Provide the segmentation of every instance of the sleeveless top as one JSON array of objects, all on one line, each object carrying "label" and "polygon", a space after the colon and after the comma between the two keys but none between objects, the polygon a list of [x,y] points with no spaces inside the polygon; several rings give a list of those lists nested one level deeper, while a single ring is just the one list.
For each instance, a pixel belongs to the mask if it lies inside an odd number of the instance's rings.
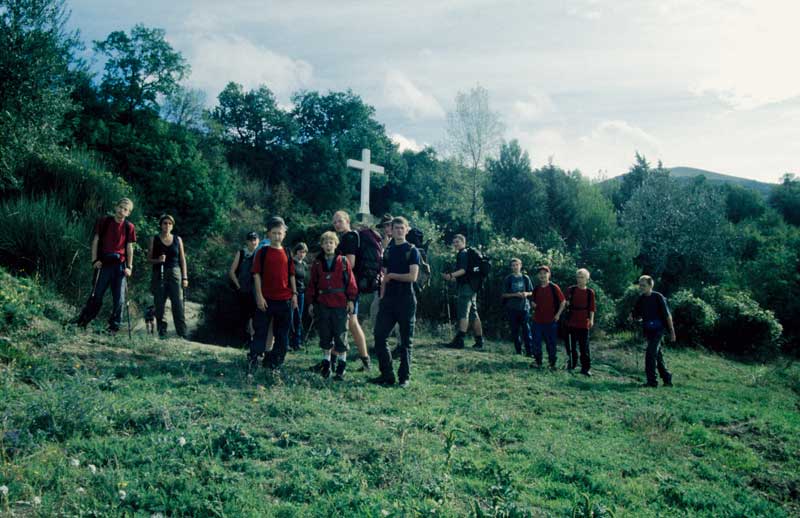
[{"label": "sleeveless top", "polygon": [[[162,255],[166,255],[166,260],[163,264],[165,269],[180,267],[179,256],[180,251],[179,246],[179,242],[180,238],[177,236],[173,236],[173,243],[169,246],[165,245],[161,240],[159,235],[155,235],[153,241],[153,249],[152,258],[155,259]],[[153,273],[160,273],[161,264],[153,264]]]}]

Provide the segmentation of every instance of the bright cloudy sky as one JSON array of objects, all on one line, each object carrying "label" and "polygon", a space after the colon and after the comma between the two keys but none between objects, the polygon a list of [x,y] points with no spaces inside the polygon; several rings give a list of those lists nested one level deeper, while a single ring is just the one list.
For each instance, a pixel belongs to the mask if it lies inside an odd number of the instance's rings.
[{"label": "bright cloudy sky", "polygon": [[187,85],[205,90],[211,103],[229,80],[252,88],[265,83],[285,106],[296,90],[352,90],[377,109],[377,117],[400,147],[436,146],[444,140],[446,112],[452,108],[456,93],[480,84],[490,92],[490,101],[505,123],[507,139],[518,139],[537,167],[551,159],[563,168],[580,170],[589,177],[625,173],[637,150],[654,163],[661,158],[667,167],[689,166],[771,182],[788,172],[800,174],[800,47],[797,36],[800,0],[407,0],[403,1],[297,0],[249,1],[73,0],[71,24],[80,29],[85,42],[105,38],[112,30],[128,30],[137,23],[165,29],[169,42],[187,58],[193,70]]}]

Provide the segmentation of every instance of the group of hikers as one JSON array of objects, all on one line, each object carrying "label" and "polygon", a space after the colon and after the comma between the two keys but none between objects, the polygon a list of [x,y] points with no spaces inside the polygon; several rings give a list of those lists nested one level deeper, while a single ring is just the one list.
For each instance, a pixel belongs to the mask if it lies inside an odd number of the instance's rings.
[{"label": "group of hikers", "polygon": [[[419,243],[409,242],[414,233],[406,217],[384,215],[374,229],[366,225],[354,231],[347,211],[337,211],[332,218],[332,229],[319,236],[320,251],[309,265],[305,260],[310,248],[300,241],[290,249],[283,247],[288,227],[280,216],[271,217],[266,226],[266,238],[260,241],[257,231],[247,233],[244,246],[235,253],[228,275],[238,295],[241,328],[246,338],[249,376],[261,365],[270,370],[281,368],[289,349],[300,350],[303,342],[303,318],[305,306],[316,327],[323,359],[311,368],[325,378],[343,379],[347,370],[348,333],[355,344],[363,372],[372,368],[360,314],[373,321],[374,350],[378,359],[379,375],[368,380],[380,386],[409,386],[417,301],[417,283],[422,273],[430,273]],[[542,340],[546,345],[549,369],[556,369],[558,332],[562,328],[567,351],[567,368],[591,377],[590,331],[594,325],[597,298],[589,286],[590,272],[584,268],[576,270],[575,283],[564,292],[551,279],[551,270],[546,264],[535,267],[536,284],[523,271],[522,261],[516,257],[509,262],[510,273],[504,279],[501,297],[508,316],[516,353],[533,358],[532,368],[543,368]],[[116,204],[114,215],[101,218],[95,224],[91,248],[93,275],[92,293],[75,322],[84,328],[98,315],[105,291],[110,287],[113,305],[107,328],[112,334],[120,331],[127,281],[133,271],[133,244],[137,241],[134,225],[127,220],[134,203],[125,197]],[[149,311],[161,338],[166,335],[165,303],[170,300],[176,334],[185,338],[184,291],[189,284],[183,240],[171,232],[176,220],[168,213],[159,217],[159,233],[150,239],[146,258],[152,267],[153,306]],[[446,282],[456,282],[457,330],[448,347],[463,350],[465,338],[471,327],[476,350],[484,347],[482,323],[478,311],[480,253],[467,245],[466,237],[458,233],[451,239],[456,261],[454,270],[440,274]],[[665,365],[661,343],[665,335],[675,342],[674,327],[666,298],[655,290],[653,277],[642,275],[638,281],[640,293],[631,316],[640,320],[647,343],[645,364],[646,386],[657,387],[659,374],[665,386],[672,386],[672,376]],[[397,348],[390,352],[386,341],[396,328],[399,340]],[[392,359],[399,359],[399,368],[395,376]]]}]

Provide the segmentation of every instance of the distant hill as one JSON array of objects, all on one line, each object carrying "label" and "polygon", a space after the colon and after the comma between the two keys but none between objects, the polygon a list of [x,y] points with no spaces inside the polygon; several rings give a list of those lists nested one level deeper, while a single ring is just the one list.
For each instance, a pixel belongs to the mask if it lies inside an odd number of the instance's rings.
[{"label": "distant hill", "polygon": [[[667,168],[670,172],[670,176],[677,179],[683,179],[688,180],[703,175],[709,182],[716,183],[728,183],[737,185],[754,190],[762,195],[766,198],[770,193],[772,188],[775,184],[767,183],[719,173],[701,169],[688,167],[676,167],[672,168]],[[613,177],[604,181],[611,182],[621,182],[626,173],[625,174]]]},{"label": "distant hill", "polygon": [[676,167],[672,168],[668,168],[672,177],[677,178],[693,178],[701,175],[706,177],[709,182],[730,183],[755,190],[765,196],[768,196],[774,184],[767,183],[743,178],[690,167]]}]

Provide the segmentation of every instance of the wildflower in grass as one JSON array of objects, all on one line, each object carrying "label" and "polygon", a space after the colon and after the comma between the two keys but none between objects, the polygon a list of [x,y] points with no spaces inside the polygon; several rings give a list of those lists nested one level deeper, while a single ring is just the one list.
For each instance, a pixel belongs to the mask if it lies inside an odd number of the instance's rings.
[{"label": "wildflower in grass", "polygon": [[186,445],[187,441],[186,440],[182,435],[178,440],[178,444],[182,447]]},{"label": "wildflower in grass", "polygon": [[79,487],[76,489],[76,493],[79,494],[85,494],[85,489],[81,487]]},{"label": "wildflower in grass", "polygon": [[121,500],[125,500],[127,496],[127,495],[126,491],[120,489],[118,493],[120,501]]},{"label": "wildflower in grass", "polygon": [[37,496],[34,496],[32,500],[32,502],[34,506],[38,506],[41,505],[42,502],[41,497]]},{"label": "wildflower in grass", "polygon": [[77,458],[74,458],[70,459],[70,465],[73,467],[78,467],[80,466],[80,462]]},{"label": "wildflower in grass", "polygon": [[96,474],[97,470],[96,466],[92,464],[89,464],[88,467],[89,471],[93,474]]},{"label": "wildflower in grass", "polygon": [[9,488],[6,485],[2,485],[1,487],[0,485],[0,494],[2,494],[6,498],[9,492]]}]

